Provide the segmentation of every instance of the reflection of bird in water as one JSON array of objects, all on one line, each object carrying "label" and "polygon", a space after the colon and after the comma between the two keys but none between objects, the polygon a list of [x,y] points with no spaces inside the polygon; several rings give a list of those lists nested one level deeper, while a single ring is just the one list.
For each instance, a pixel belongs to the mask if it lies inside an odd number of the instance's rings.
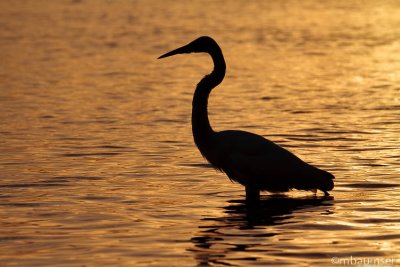
[{"label": "reflection of bird in water", "polygon": [[[303,234],[304,226],[308,224],[310,220],[314,220],[316,216],[322,216],[329,215],[333,206],[333,196],[309,196],[301,198],[290,198],[284,195],[279,195],[275,194],[261,199],[258,205],[247,205],[241,200],[230,200],[228,206],[223,207],[223,215],[204,217],[199,227],[200,230],[191,240],[194,246],[188,249],[190,251],[194,253],[194,257],[198,262],[198,266],[240,266],[235,264],[243,260],[248,263],[250,261],[257,262],[259,266],[266,266],[263,264],[271,259],[267,257],[263,259],[258,258],[259,255],[268,255],[272,257],[278,256],[282,252],[279,248],[285,245],[294,245],[291,240],[294,236]],[[296,213],[303,215],[296,217]],[[274,238],[277,234],[281,238]],[[332,225],[333,229],[337,225]],[[242,258],[238,257],[240,254]]]},{"label": "reflection of bird in water", "polygon": [[209,95],[212,89],[222,82],[225,75],[226,66],[222,52],[217,43],[211,37],[201,37],[188,44],[158,57],[163,58],[178,54],[204,52],[210,54],[214,63],[214,70],[199,82],[195,91],[192,105],[192,129],[194,140],[202,155],[211,163],[213,167],[226,173],[229,178],[245,186],[246,192],[246,200],[250,202],[258,201],[260,191],[283,192],[293,189],[306,190],[321,190],[327,195],[327,191],[332,190],[334,186],[333,182],[334,176],[328,172],[319,169],[306,163],[287,150],[258,135],[244,131],[230,130],[218,132],[213,131],[209,121],[207,108]]}]

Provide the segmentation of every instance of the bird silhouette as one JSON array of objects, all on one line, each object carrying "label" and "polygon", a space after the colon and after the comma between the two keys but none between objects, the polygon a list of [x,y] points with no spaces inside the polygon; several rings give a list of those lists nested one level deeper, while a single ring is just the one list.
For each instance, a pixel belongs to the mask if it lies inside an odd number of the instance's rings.
[{"label": "bird silhouette", "polygon": [[318,189],[329,195],[327,191],[332,190],[334,186],[332,174],[306,163],[289,151],[259,135],[244,131],[234,130],[228,130],[217,132],[212,129],[208,117],[208,99],[212,89],[221,83],[225,76],[226,66],[222,51],[218,44],[211,37],[203,36],[181,47],[162,55],[159,59],[179,54],[192,53],[208,53],[212,58],[214,65],[213,71],[201,79],[195,90],[192,105],[192,131],[195,143],[204,158],[208,160],[214,168],[223,172],[233,181],[237,182],[245,187],[246,197],[247,202],[258,202],[260,198],[260,191],[279,192],[285,192],[292,189],[316,191]]}]

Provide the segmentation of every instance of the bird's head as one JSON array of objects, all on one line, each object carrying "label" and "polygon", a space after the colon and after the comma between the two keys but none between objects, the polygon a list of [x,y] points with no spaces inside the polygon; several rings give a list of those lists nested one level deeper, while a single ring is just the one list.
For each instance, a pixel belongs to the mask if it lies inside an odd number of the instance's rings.
[{"label": "bird's head", "polygon": [[208,53],[212,55],[214,53],[215,49],[219,49],[219,47],[215,41],[210,37],[206,36],[203,36],[196,39],[188,44],[162,55],[157,59],[159,59],[171,56],[178,54],[193,53],[202,53],[200,52]]}]

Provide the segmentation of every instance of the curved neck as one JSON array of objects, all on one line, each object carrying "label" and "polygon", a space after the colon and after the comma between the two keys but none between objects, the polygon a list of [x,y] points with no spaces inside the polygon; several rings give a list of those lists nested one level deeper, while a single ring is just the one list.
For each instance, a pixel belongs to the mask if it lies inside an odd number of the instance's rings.
[{"label": "curved neck", "polygon": [[204,77],[198,84],[195,91],[192,104],[192,130],[195,142],[198,147],[204,156],[202,148],[207,147],[212,140],[212,136],[214,132],[210,124],[208,117],[208,112],[207,108],[208,104],[208,98],[211,90],[221,83],[225,75],[226,66],[222,52],[220,48],[217,46],[209,52],[211,56],[214,64],[214,68],[212,72]]}]

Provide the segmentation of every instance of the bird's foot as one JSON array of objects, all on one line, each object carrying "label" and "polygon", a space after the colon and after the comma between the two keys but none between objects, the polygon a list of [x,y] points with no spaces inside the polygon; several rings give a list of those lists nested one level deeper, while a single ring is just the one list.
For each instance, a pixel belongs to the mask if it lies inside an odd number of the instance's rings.
[{"label": "bird's foot", "polygon": [[260,191],[258,189],[250,187],[247,187],[245,188],[246,192],[246,203],[249,204],[255,204],[259,203],[260,199]]}]

